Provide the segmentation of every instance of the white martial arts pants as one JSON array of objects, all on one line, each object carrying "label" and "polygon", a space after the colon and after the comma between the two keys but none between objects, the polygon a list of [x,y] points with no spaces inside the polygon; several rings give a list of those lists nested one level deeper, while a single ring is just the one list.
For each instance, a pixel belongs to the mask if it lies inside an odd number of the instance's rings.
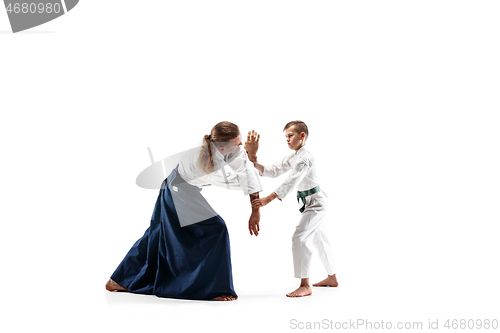
[{"label": "white martial arts pants", "polygon": [[308,278],[312,253],[313,251],[313,245],[317,248],[321,261],[329,276],[335,274],[335,269],[332,250],[326,234],[326,218],[328,199],[324,193],[319,192],[306,197],[305,209],[302,214],[300,221],[292,238],[292,247],[295,278]]}]

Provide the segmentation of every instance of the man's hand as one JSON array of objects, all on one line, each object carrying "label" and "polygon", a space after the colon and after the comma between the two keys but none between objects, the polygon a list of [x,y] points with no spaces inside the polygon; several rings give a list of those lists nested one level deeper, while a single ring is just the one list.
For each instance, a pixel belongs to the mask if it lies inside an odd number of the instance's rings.
[{"label": "man's hand", "polygon": [[257,157],[256,155],[259,147],[259,144],[260,134],[259,134],[253,130],[249,131],[247,136],[247,140],[244,145],[244,149],[245,149],[248,155],[249,160],[256,163]]},{"label": "man's hand", "polygon": [[259,224],[260,220],[260,211],[258,210],[253,210],[249,220],[249,230],[251,235],[259,236],[258,235],[258,234],[260,230]]}]

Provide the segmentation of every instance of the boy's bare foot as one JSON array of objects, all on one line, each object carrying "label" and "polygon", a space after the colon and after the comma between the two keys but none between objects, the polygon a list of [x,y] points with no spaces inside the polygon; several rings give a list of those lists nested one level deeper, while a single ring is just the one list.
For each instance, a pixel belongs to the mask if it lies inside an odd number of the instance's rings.
[{"label": "boy's bare foot", "polygon": [[309,285],[305,286],[302,286],[302,285],[294,291],[285,295],[288,297],[301,297],[308,296],[312,294],[312,289]]},{"label": "boy's bare foot", "polygon": [[313,286],[318,287],[337,287],[338,285],[338,284],[335,273],[334,275],[330,275],[325,279],[317,283],[313,284]]},{"label": "boy's bare foot", "polygon": [[223,295],[212,299],[212,301],[232,301],[237,300],[237,297],[235,297],[231,295]]},{"label": "boy's bare foot", "polygon": [[111,291],[127,291],[126,289],[122,287],[114,281],[110,279],[109,279],[107,283],[106,284],[106,290]]}]

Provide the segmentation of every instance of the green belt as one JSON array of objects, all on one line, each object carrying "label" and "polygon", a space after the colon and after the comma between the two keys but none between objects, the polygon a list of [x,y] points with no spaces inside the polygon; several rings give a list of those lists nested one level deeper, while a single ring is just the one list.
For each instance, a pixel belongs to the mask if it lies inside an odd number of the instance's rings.
[{"label": "green belt", "polygon": [[310,195],[314,194],[320,191],[320,187],[319,185],[311,189],[304,191],[297,191],[297,200],[299,203],[299,199],[302,199],[303,205],[299,210],[301,213],[305,210],[305,204],[306,200],[305,198]]}]

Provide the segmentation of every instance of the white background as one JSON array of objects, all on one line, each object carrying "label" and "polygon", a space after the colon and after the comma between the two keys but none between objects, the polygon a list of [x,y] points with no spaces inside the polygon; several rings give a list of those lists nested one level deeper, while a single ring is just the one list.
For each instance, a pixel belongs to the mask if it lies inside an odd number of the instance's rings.
[{"label": "white background", "polygon": [[[421,321],[426,329],[430,318],[442,327],[446,319],[500,319],[499,227],[500,57],[500,3],[494,1],[147,1],[84,1],[56,21],[13,35],[5,11],[0,12],[1,256],[2,321],[9,332],[144,332],[261,330],[292,331],[290,321],[345,321],[361,319],[377,322]],[[246,229],[251,206],[241,193],[208,188],[203,193],[225,220],[230,231],[235,289],[241,298],[236,302],[179,301],[151,296],[106,292],[103,286],[128,250],[147,228],[158,191],[137,188],[134,178],[150,164],[148,146],[157,160],[192,147],[220,120],[236,122],[244,133],[254,128],[262,134],[259,160],[271,163],[288,153],[282,130],[287,121],[301,119],[310,126],[308,145],[320,164],[321,185],[332,199],[328,233],[335,250],[339,288],[315,289],[311,297],[290,300],[284,296],[299,285],[292,268],[291,236],[300,217],[293,195],[262,208],[261,235],[253,238]],[[314,283],[327,275],[315,259],[311,279]],[[267,196],[284,178],[262,180]]]}]

